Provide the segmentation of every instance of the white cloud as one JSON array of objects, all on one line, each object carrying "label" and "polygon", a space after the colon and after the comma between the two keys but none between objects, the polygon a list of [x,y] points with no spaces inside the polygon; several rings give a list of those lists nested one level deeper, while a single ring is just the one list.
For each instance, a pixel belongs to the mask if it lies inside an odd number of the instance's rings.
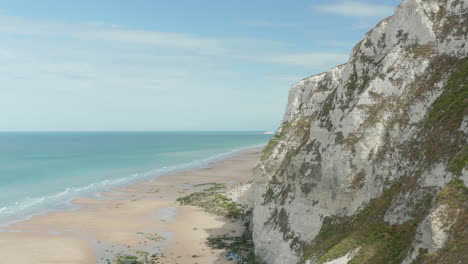
[{"label": "white cloud", "polygon": [[[279,64],[293,66],[307,67],[313,69],[322,69],[331,65],[342,63],[348,56],[344,54],[328,53],[285,53],[277,48],[292,47],[292,44],[273,40],[253,38],[196,36],[191,34],[130,29],[118,26],[94,23],[67,23],[24,19],[19,17],[3,15],[0,14],[0,33],[15,34],[25,36],[54,44],[54,39],[66,40],[74,44],[75,40],[91,46],[90,50],[77,48],[71,49],[61,46],[56,49],[48,49],[49,56],[54,54],[58,57],[68,57],[72,56],[79,59],[89,57],[102,57],[107,55],[106,60],[112,60],[111,57],[122,62],[141,63],[142,61],[147,64],[153,60],[153,64],[158,63],[167,63],[175,67],[182,60],[185,66],[190,59],[195,65],[201,62],[214,65],[213,60],[220,59],[229,59]],[[257,21],[259,25],[274,25],[267,22]],[[135,51],[135,45],[142,45],[140,52]],[[126,53],[121,51],[129,48],[133,51]],[[111,52],[111,47],[116,48],[119,52]],[[51,47],[47,43],[43,46]],[[182,55],[180,51],[185,51]],[[10,52],[11,56],[15,55]]]},{"label": "white cloud", "polygon": [[204,53],[216,53],[216,54],[228,52],[229,50],[222,39],[194,36],[189,34],[148,31],[127,29],[123,28],[104,28],[102,29],[95,29],[84,32],[81,33],[81,36],[96,40],[101,40],[115,42],[113,41],[134,44],[138,44],[162,46],[192,51],[196,51]]},{"label": "white cloud", "polygon": [[304,78],[304,76],[294,75],[273,75],[269,76],[265,76],[264,78],[267,80],[269,80],[281,82],[286,82],[292,84],[292,83],[296,83],[302,79]]},{"label": "white cloud", "polygon": [[330,67],[332,67],[346,62],[348,58],[348,55],[343,53],[329,53],[310,52],[306,53],[299,53],[279,54],[268,56],[257,57],[258,60],[264,61],[269,63],[284,64],[294,66],[298,66],[307,67],[312,69],[316,69],[325,70]]},{"label": "white cloud", "polygon": [[0,33],[40,38],[65,38],[89,41],[99,41],[108,42],[114,44],[155,46],[192,52],[205,55],[229,56],[243,50],[247,51],[262,47],[264,50],[273,48],[292,46],[291,44],[280,41],[248,37],[222,37],[200,36],[191,34],[175,32],[163,32],[125,28],[121,26],[98,23],[71,23],[52,21],[25,19],[20,17],[5,15],[0,12]]},{"label": "white cloud", "polygon": [[315,5],[311,8],[320,12],[327,13],[344,16],[363,17],[383,17],[391,15],[394,11],[394,7],[386,5],[373,4],[361,2],[353,1],[344,1],[340,2],[332,3],[321,5]]},{"label": "white cloud", "polygon": [[70,38],[107,41],[120,43],[137,44],[160,46],[196,51],[204,53],[221,53],[229,51],[223,39],[197,36],[189,34],[128,29],[123,27],[113,25],[84,23],[75,23],[77,24],[59,22],[30,20],[12,16],[0,15],[0,33],[16,34],[28,36],[45,36],[66,37]]},{"label": "white cloud", "polygon": [[329,45],[327,46],[342,48],[351,48],[355,46],[358,42],[359,41],[338,41],[332,40],[330,41],[325,41],[324,44]]},{"label": "white cloud", "polygon": [[265,20],[244,20],[246,21],[241,21],[237,22],[237,24],[246,26],[259,27],[263,27],[280,28],[297,27],[302,25],[298,23],[294,23],[290,22],[291,23],[285,22],[276,22]]},{"label": "white cloud", "polygon": [[[188,120],[187,129],[210,129],[201,126],[207,122],[211,125],[211,129],[221,129],[216,122],[227,119],[208,118],[209,113],[222,115],[230,110],[234,119],[240,122],[249,118],[254,125],[259,119],[250,114],[259,110],[259,105],[277,105],[281,112],[286,99],[287,87],[284,82],[293,83],[301,78],[287,75],[321,71],[346,61],[347,55],[330,52],[291,52],[298,48],[292,44],[274,40],[246,37],[217,37],[176,32],[163,32],[133,29],[100,23],[75,23],[30,19],[0,14],[0,74],[1,78],[0,97],[0,130],[14,129],[19,130],[47,129],[52,130],[77,130],[90,128],[105,130],[140,129],[181,128],[172,125],[173,120]],[[128,124],[119,120],[120,116],[128,117]],[[212,111],[217,105],[221,104],[220,111]],[[276,75],[276,79],[261,77]],[[173,116],[167,114],[168,110],[174,111]],[[242,103],[242,110],[237,108]],[[200,118],[188,117],[195,115]]]}]

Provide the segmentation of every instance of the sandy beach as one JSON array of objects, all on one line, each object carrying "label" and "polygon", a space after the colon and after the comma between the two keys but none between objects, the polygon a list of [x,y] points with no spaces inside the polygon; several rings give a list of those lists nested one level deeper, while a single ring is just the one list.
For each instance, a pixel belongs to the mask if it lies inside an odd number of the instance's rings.
[{"label": "sandy beach", "polygon": [[70,211],[58,211],[36,216],[28,220],[2,228],[0,234],[0,257],[8,263],[22,264],[45,263],[68,263],[73,264],[110,263],[117,254],[141,254],[137,251],[143,251],[151,254],[162,253],[161,263],[181,264],[208,263],[234,263],[225,259],[225,251],[212,249],[206,243],[208,236],[225,234],[240,235],[244,230],[244,221],[234,220],[211,214],[200,208],[177,203],[175,199],[206,188],[206,183],[226,183],[229,188],[251,180],[253,169],[260,155],[261,148],[247,150],[237,155],[202,168],[193,169],[170,175],[163,175],[152,181],[139,182],[104,193],[100,199],[79,198],[72,202],[80,207]]}]

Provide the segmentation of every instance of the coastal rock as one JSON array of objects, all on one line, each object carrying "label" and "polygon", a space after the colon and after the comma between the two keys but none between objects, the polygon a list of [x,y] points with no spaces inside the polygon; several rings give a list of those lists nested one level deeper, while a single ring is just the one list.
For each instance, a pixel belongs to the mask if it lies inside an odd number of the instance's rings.
[{"label": "coastal rock", "polygon": [[[467,243],[457,243],[467,237],[452,237],[454,227],[459,228],[468,211],[466,197],[467,172],[466,167],[468,128],[467,108],[468,58],[468,0],[404,0],[392,16],[383,20],[355,46],[347,63],[320,74],[302,80],[290,89],[288,104],[281,126],[266,147],[254,173],[254,182],[247,194],[253,205],[253,233],[256,255],[261,262],[271,264],[310,263],[379,263],[410,263],[417,258],[427,260],[448,257],[442,250],[450,244],[467,253]],[[445,206],[437,200],[441,192],[448,196]],[[455,192],[463,195],[451,197]],[[430,254],[440,252],[435,258]]]},{"label": "coastal rock", "polygon": [[251,191],[252,183],[248,183],[244,184],[241,184],[229,190],[225,193],[226,197],[230,199],[234,202],[239,204],[244,207],[248,210],[252,209],[251,206],[252,204],[253,194]]}]

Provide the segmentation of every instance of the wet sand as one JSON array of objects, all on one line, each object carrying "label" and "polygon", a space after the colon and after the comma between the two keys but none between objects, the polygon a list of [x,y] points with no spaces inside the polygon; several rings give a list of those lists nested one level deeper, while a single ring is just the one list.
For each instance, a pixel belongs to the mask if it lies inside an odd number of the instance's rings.
[{"label": "wet sand", "polygon": [[231,263],[224,258],[224,251],[211,249],[205,244],[208,236],[224,234],[239,235],[244,231],[243,221],[235,221],[206,213],[202,209],[191,206],[182,206],[175,202],[177,198],[207,188],[196,184],[209,183],[227,183],[229,187],[252,180],[252,170],[260,156],[260,148],[248,150],[238,155],[212,164],[205,168],[194,169],[171,175],[160,176],[153,181],[140,182],[102,194],[102,199],[92,199],[84,198],[73,200],[74,204],[80,205],[79,209],[71,211],[59,211],[33,217],[29,220],[11,225],[2,229],[0,233],[0,257],[9,263],[21,264],[44,263],[68,263],[72,264],[107,263],[119,252],[134,254],[138,251],[145,251],[151,254],[164,253],[160,261],[167,264],[222,263]]}]

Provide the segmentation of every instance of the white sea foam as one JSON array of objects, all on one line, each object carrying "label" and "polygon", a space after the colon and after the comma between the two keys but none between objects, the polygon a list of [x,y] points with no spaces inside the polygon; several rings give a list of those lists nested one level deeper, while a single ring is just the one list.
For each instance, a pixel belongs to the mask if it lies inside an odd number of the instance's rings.
[{"label": "white sea foam", "polygon": [[203,159],[193,160],[193,161],[172,166],[166,166],[153,170],[141,173],[134,173],[122,178],[113,179],[109,179],[99,182],[90,184],[85,186],[69,187],[60,192],[45,196],[37,197],[28,197],[20,201],[17,201],[8,206],[0,207],[0,226],[7,226],[13,223],[23,221],[28,219],[35,215],[42,214],[53,211],[62,210],[71,210],[78,207],[70,202],[77,198],[81,197],[100,198],[100,192],[109,191],[113,188],[143,180],[153,179],[163,174],[168,174],[190,169],[205,167],[211,163],[219,161],[230,157],[248,149],[263,146],[261,145],[254,146],[244,147],[213,155]]}]

